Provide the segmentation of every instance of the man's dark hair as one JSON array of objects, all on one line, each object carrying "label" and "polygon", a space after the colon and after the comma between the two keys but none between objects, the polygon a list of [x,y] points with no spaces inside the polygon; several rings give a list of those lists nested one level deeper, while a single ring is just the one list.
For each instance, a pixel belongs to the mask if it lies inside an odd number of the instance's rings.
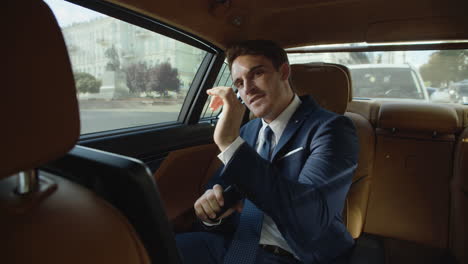
[{"label": "man's dark hair", "polygon": [[238,57],[244,55],[261,55],[271,60],[272,64],[277,71],[283,63],[289,63],[287,55],[284,49],[274,42],[269,40],[248,40],[235,43],[229,46],[226,51],[227,60],[228,60],[229,69],[231,69],[233,61]]}]

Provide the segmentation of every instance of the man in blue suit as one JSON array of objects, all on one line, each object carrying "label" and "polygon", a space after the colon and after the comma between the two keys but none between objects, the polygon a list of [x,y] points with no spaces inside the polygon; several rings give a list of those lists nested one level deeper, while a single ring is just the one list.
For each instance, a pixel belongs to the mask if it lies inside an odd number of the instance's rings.
[{"label": "man in blue suit", "polygon": [[[246,106],[257,118],[240,127],[245,109],[230,87],[216,87],[207,91],[213,98],[211,106],[215,108],[223,104],[223,113],[216,126],[214,140],[221,152],[219,157],[224,164],[222,172],[213,180],[218,182],[196,201],[194,206],[196,214],[206,227],[205,231],[177,235],[177,244],[186,263],[343,263],[355,243],[343,224],[342,212],[346,196],[349,189],[354,171],[357,167],[358,141],[353,124],[347,117],[324,110],[310,97],[299,98],[292,90],[289,83],[290,68],[285,50],[270,41],[256,40],[238,43],[228,49],[227,56],[233,82]],[[224,205],[223,186],[235,185],[242,195],[241,200],[215,221],[216,215]]]}]

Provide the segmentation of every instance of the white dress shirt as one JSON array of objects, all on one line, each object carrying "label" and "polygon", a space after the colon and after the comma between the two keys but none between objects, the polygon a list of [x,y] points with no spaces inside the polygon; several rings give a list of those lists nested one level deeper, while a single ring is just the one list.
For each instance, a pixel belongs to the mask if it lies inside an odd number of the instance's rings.
[{"label": "white dress shirt", "polygon": [[[295,95],[292,101],[282,113],[274,120],[269,124],[262,119],[262,128],[260,129],[256,145],[257,153],[260,146],[262,146],[264,138],[263,135],[265,127],[269,125],[273,132],[271,146],[272,150],[276,146],[288,123],[290,118],[297,109],[301,103],[300,99]],[[272,245],[278,246],[287,251],[290,252],[296,256],[285,240],[282,236],[273,220],[266,214],[264,214],[263,222],[259,244]],[[217,157],[225,164],[227,164],[241,144],[245,142],[241,137],[239,137],[222,152]]]}]

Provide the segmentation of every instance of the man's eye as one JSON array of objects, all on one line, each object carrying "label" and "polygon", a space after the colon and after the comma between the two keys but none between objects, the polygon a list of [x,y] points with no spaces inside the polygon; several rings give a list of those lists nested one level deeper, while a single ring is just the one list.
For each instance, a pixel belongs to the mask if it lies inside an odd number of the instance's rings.
[{"label": "man's eye", "polygon": [[235,87],[239,89],[243,87],[243,83],[241,82],[237,82],[233,85],[237,86]]},{"label": "man's eye", "polygon": [[255,76],[259,76],[263,74],[265,72],[260,70],[258,72],[257,70],[254,74]]}]

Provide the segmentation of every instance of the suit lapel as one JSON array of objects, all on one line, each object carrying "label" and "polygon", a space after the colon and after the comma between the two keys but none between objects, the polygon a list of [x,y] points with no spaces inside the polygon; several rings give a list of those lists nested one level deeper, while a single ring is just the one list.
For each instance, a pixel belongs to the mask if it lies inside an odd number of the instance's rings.
[{"label": "suit lapel", "polygon": [[301,97],[302,103],[296,111],[291,117],[278,143],[273,152],[271,161],[272,159],[273,161],[276,156],[286,144],[286,143],[290,141],[293,136],[299,129],[311,113],[317,109],[317,106],[313,99],[309,97]]},{"label": "suit lapel", "polygon": [[[276,156],[281,150],[291,139],[311,113],[315,111],[318,107],[317,103],[309,96],[300,97],[302,103],[290,119],[279,141],[272,154],[271,159],[272,161]],[[241,136],[251,147],[255,148],[259,132],[261,128],[262,124],[261,119],[257,118],[258,119],[253,120],[245,126]]]},{"label": "suit lapel", "polygon": [[252,147],[255,149],[256,144],[260,128],[262,123],[260,118],[258,118],[256,119],[251,121],[251,123],[246,126],[242,134],[242,138]]}]

